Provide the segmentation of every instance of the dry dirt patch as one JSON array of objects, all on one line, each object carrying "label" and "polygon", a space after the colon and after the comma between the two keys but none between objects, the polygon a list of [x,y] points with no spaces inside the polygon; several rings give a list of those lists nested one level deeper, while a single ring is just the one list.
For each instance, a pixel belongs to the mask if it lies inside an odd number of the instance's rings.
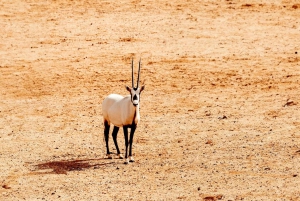
[{"label": "dry dirt patch", "polygon": [[[298,200],[300,196],[299,113],[299,5],[297,1],[181,1],[172,2],[156,1],[126,1],[110,2],[81,0],[77,1],[60,0],[46,1],[25,0],[16,2],[0,1],[0,35],[2,39],[0,43],[0,171],[0,198],[4,200],[201,200]],[[142,58],[141,80],[147,85],[141,97],[141,122],[137,129],[133,150],[136,162],[127,166],[123,165],[123,161],[115,159],[109,160],[104,159],[105,152],[101,108],[102,99],[110,93],[126,94],[124,85],[130,85],[130,62],[132,57],[137,61]],[[124,145],[123,135],[121,130],[118,139],[120,145]]]}]

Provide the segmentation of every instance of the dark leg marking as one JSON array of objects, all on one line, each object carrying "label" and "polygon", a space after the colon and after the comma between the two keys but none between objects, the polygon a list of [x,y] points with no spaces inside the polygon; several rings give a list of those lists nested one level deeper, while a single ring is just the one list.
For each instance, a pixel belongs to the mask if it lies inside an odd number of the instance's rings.
[{"label": "dark leg marking", "polygon": [[112,134],[114,142],[117,152],[117,154],[120,154],[120,152],[117,141],[117,136],[119,129],[119,127],[114,126],[113,133]]},{"label": "dark leg marking", "polygon": [[[128,126],[123,126],[124,135],[125,143],[125,159],[126,161],[128,157]],[[127,164],[127,163],[125,160],[125,164]]]},{"label": "dark leg marking", "polygon": [[[136,124],[132,124],[131,129],[130,135],[130,139],[129,144],[130,144],[129,151],[129,156],[132,156],[132,146],[134,134],[137,126]],[[130,162],[134,162],[134,160],[130,160]]]},{"label": "dark leg marking", "polygon": [[105,126],[104,131],[105,140],[106,144],[107,154],[110,154],[109,149],[108,141],[109,139],[109,134],[110,126],[106,120],[104,123],[104,128]]}]

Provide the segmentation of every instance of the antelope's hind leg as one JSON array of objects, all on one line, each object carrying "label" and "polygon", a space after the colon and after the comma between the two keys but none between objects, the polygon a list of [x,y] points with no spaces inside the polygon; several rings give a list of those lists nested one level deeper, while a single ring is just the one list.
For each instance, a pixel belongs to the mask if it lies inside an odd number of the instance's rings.
[{"label": "antelope's hind leg", "polygon": [[107,151],[106,155],[108,159],[112,159],[112,158],[111,154],[109,150],[109,145],[108,140],[109,142],[109,136],[110,124],[106,121],[104,121],[104,134],[106,145],[106,151]]},{"label": "antelope's hind leg", "polygon": [[119,129],[119,127],[115,126],[114,125],[113,133],[112,134],[115,146],[117,151],[117,156],[118,154],[119,159],[123,159],[123,156],[120,152],[117,141],[117,136]]}]

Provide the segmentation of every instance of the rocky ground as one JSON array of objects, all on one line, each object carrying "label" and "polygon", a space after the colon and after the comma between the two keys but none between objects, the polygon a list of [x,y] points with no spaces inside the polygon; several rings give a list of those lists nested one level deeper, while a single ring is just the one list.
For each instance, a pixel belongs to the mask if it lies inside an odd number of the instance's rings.
[{"label": "rocky ground", "polygon": [[[300,5],[298,1],[257,1],[235,0],[211,1],[181,0],[172,2],[139,0],[132,1],[60,0],[31,0],[9,1],[0,0],[0,77],[0,200],[247,200],[300,200],[300,135],[299,104]],[[135,58],[135,67],[142,57],[141,81],[147,86],[141,96],[141,121],[135,134],[133,150],[136,162],[125,166],[120,159],[105,159],[101,102],[110,93],[128,94],[124,86],[131,84],[131,58]],[[118,138],[120,146],[124,150],[123,134],[121,129]]]}]

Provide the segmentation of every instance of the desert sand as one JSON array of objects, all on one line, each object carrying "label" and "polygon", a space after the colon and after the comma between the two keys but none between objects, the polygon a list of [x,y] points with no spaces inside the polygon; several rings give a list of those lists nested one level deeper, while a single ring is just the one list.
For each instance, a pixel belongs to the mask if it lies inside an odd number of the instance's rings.
[{"label": "desert sand", "polygon": [[[75,0],[20,0],[10,1],[0,0],[0,7],[0,166],[0,200],[207,200],[300,200],[300,103],[299,98],[300,66],[300,2],[295,0],[256,1],[236,0],[211,1],[183,0],[175,1],[123,0],[117,1]],[[124,86],[131,85],[131,57],[137,70],[138,60],[142,58],[141,81],[146,85],[141,97],[141,121],[134,136],[133,153],[136,161],[125,166],[120,159],[106,159],[101,104],[104,98],[111,93],[128,94]],[[120,148],[124,153],[124,139],[121,128],[118,137]],[[111,137],[110,143],[113,153],[115,151]]]}]

